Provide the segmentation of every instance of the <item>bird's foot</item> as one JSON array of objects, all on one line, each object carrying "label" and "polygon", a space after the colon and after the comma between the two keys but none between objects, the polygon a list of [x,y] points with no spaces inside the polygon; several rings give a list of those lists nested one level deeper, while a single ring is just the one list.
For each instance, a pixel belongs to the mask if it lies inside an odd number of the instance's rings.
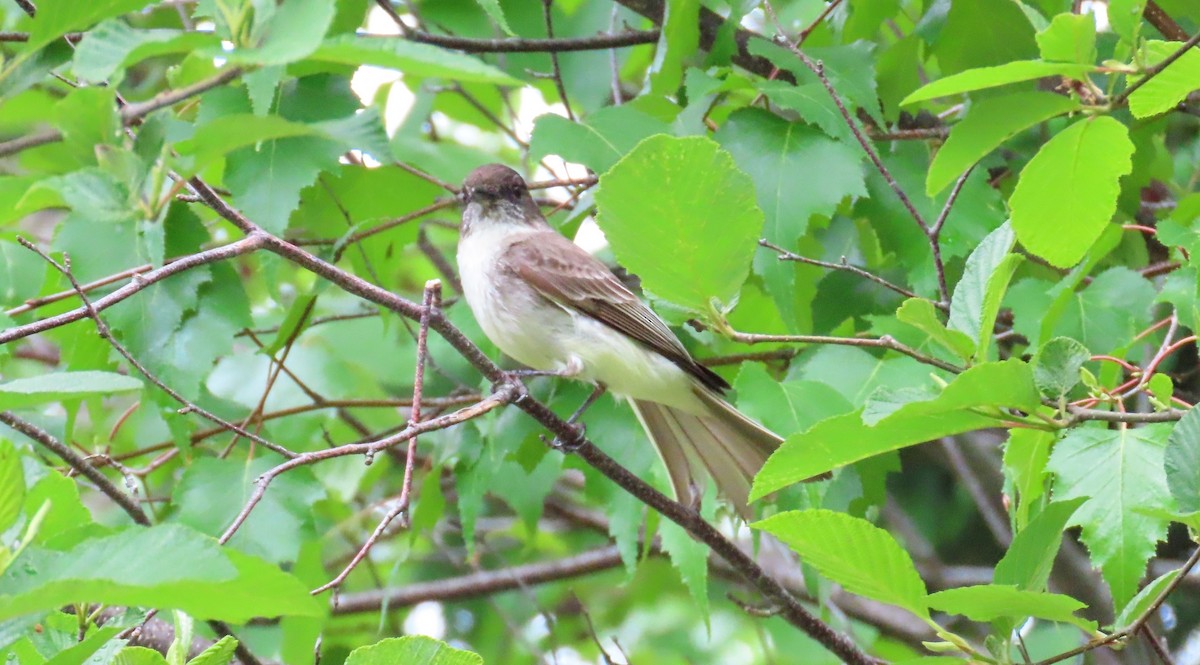
[{"label": "bird's foot", "polygon": [[586,425],[582,423],[569,423],[569,430],[560,435],[556,435],[553,439],[547,442],[549,446],[566,454],[575,453],[586,441]]}]

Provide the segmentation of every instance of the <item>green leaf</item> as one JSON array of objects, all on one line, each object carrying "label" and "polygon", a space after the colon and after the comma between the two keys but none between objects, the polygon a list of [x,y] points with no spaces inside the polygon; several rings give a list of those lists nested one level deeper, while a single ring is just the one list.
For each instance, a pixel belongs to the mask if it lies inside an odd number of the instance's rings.
[{"label": "green leaf", "polygon": [[932,302],[923,298],[908,298],[896,312],[897,320],[915,327],[928,335],[936,342],[961,359],[969,359],[975,351],[976,344],[969,336],[958,330],[952,330],[942,323]]},{"label": "green leaf", "polygon": [[1049,397],[1056,398],[1067,395],[1080,381],[1080,370],[1091,357],[1091,352],[1082,344],[1076,340],[1066,337],[1059,337],[1049,341],[1040,348],[1034,360],[1034,378],[1039,390]]},{"label": "green leaf", "polygon": [[[621,264],[641,277],[644,287],[657,296],[694,311],[707,312],[713,299],[731,304],[747,275],[764,219],[755,199],[754,183],[715,142],[703,137],[678,138],[661,135],[644,140],[602,177],[595,197],[599,223]],[[662,247],[673,247],[672,261],[662,261]]]},{"label": "green leaf", "polygon": [[773,431],[785,436],[792,433],[806,430],[827,417],[852,411],[853,407],[846,399],[827,384],[811,381],[794,380],[778,381],[770,376],[763,365],[755,363],[748,363],[743,366],[734,383],[739,410]]},{"label": "green leaf", "polygon": [[[1129,110],[1136,118],[1146,118],[1171,110],[1191,92],[1200,86],[1200,50],[1192,47],[1184,54],[1128,96]],[[1183,45],[1179,42],[1150,41],[1146,44],[1144,57],[1147,65],[1153,66],[1161,62]]]},{"label": "green leaf", "polygon": [[76,75],[85,82],[98,83],[107,81],[118,71],[151,57],[189,52],[220,45],[215,35],[198,32],[187,32],[165,29],[139,30],[132,28],[122,19],[107,20],[85,33],[83,39],[75,46],[72,68]]},{"label": "green leaf", "polygon": [[1174,426],[1168,438],[1168,443],[1164,456],[1164,467],[1169,490],[1181,512],[1192,512],[1200,510],[1200,411],[1192,407]]},{"label": "green leaf", "polygon": [[167,665],[167,662],[162,653],[146,647],[131,646],[127,646],[118,653],[113,661],[112,665]]},{"label": "green leaf", "polygon": [[1143,12],[1148,0],[1110,0],[1107,14],[1114,33],[1120,36],[1123,41],[1129,44],[1136,43],[1138,34],[1143,20]]},{"label": "green leaf", "polygon": [[334,16],[336,4],[325,0],[283,0],[263,27],[266,34],[258,46],[248,49],[238,49],[224,55],[230,62],[263,65],[281,65],[300,60],[313,53],[321,44]]},{"label": "green leaf", "polygon": [[269,232],[279,234],[286,229],[288,219],[299,205],[301,191],[315,182],[320,172],[335,169],[343,148],[332,140],[313,137],[291,137],[266,142],[259,149],[243,148],[230,154],[227,159],[226,182],[233,195],[233,202],[246,216]]},{"label": "green leaf", "polygon": [[[867,195],[861,165],[861,150],[833,140],[816,130],[797,123],[790,123],[764,110],[749,108],[732,113],[713,137],[733,156],[739,167],[753,178],[759,205],[766,219],[762,233],[768,241],[792,251],[808,229],[809,221],[813,216],[831,216],[843,199]],[[782,261],[772,251],[760,251],[755,256],[754,271],[763,276],[767,291],[776,303],[786,323],[796,320],[793,284],[795,269],[790,263]],[[805,186],[796,187],[792,176],[800,171],[807,172]],[[819,169],[810,168],[814,164],[821,164]]]},{"label": "green leaf", "polygon": [[662,29],[654,60],[650,67],[650,79],[651,93],[657,95],[675,95],[683,80],[683,72],[687,59],[691,58],[699,48],[700,0],[666,0],[662,20]]},{"label": "green leaf", "polygon": [[131,527],[112,535],[86,540],[65,551],[28,547],[0,577],[0,618],[81,602],[180,609],[196,617],[242,622],[259,616],[297,615],[314,616],[322,610],[299,581],[272,565],[231,550],[223,551],[215,540],[178,525],[161,525],[149,528]]},{"label": "green leaf", "polygon": [[[748,41],[748,50],[753,55],[767,58],[776,66],[791,73],[797,82],[793,90],[784,94],[784,99],[797,106],[796,110],[806,118],[818,125],[832,137],[852,140],[846,122],[824,86],[812,71],[807,68],[797,55],[786,48],[767,41],[758,39]],[[874,71],[875,60],[869,44],[861,43],[831,47],[807,47],[803,50],[811,59],[821,64],[825,75],[844,100],[856,107],[867,112],[876,123],[882,124]],[[781,84],[775,87],[777,93],[786,89]],[[763,91],[772,90],[772,86],[767,84]]]},{"label": "green leaf", "polygon": [[1182,569],[1176,569],[1163,574],[1142,588],[1120,611],[1113,623],[1113,629],[1119,630],[1130,625],[1153,605],[1158,598],[1174,581],[1182,571]]},{"label": "green leaf", "polygon": [[1054,502],[1048,505],[1021,530],[1017,532],[1004,555],[995,567],[994,582],[1001,585],[1014,585],[1018,588],[1033,591],[1045,591],[1050,573],[1061,544],[1064,528],[1085,499],[1077,498],[1071,500]]},{"label": "green leaf", "polygon": [[[996,410],[1007,407],[1032,412],[1040,406],[1040,398],[1034,386],[1030,366],[1017,360],[981,364],[964,371],[934,399],[907,404],[872,426],[864,424],[860,411],[827,419],[805,432],[788,437],[778,450],[771,456],[755,479],[749,499],[755,500],[793,483],[878,454],[941,437],[996,425],[1003,416]],[[990,409],[996,415],[986,415]]]},{"label": "green leaf", "polygon": [[1094,68],[1087,65],[1038,61],[1016,61],[1001,65],[969,70],[931,82],[909,95],[900,102],[902,106],[922,101],[1051,76],[1060,75],[1075,79],[1083,79]]},{"label": "green leaf", "polygon": [[545,114],[536,118],[529,146],[531,160],[538,160],[546,155],[555,154],[568,161],[586,165],[599,175],[605,173],[642,140],[655,134],[669,133],[670,125],[629,105],[602,108],[575,123],[556,114]]},{"label": "green leaf", "polygon": [[929,48],[936,57],[940,70],[946,75],[970,69],[1029,59],[1035,56],[1037,51],[1033,26],[1018,2],[993,2],[989,0],[954,0],[945,4],[950,6],[944,24],[936,39],[931,40]]},{"label": "green leaf", "polygon": [[1020,619],[1031,617],[1052,621],[1070,623],[1090,632],[1097,629],[1094,623],[1076,616],[1075,612],[1086,607],[1084,603],[1066,595],[1037,591],[1023,590],[1013,586],[989,584],[948,589],[929,595],[929,608],[949,613],[963,615],[974,621],[987,622],[1006,617]]},{"label": "green leaf", "polygon": [[232,659],[239,641],[230,635],[226,635],[193,658],[187,661],[187,665],[227,665]]},{"label": "green leaf", "polygon": [[790,547],[808,564],[813,566],[824,576],[842,585],[846,591],[906,609],[919,617],[928,619],[926,588],[909,555],[891,534],[863,519],[834,511],[820,509],[783,512],[750,525],[774,535]]},{"label": "green leaf", "polygon": [[965,171],[1005,142],[1025,129],[1054,117],[1075,111],[1080,107],[1078,101],[1070,97],[1043,92],[1019,92],[1008,95],[984,98],[973,102],[964,118],[953,126],[945,143],[939,148],[930,165],[926,181],[927,195],[933,196],[945,189]]},{"label": "green leaf", "polygon": [[20,515],[24,498],[25,490],[24,475],[21,466],[21,458],[11,441],[0,439],[0,534],[6,531],[15,524]]},{"label": "green leaf", "polygon": [[1006,222],[983,239],[967,258],[962,277],[955,287],[950,305],[948,328],[962,332],[975,342],[975,358],[985,358],[993,333],[993,328],[1003,295],[1014,272],[1023,258],[1011,253],[1015,241],[1011,226]]},{"label": "green leaf", "polygon": [[358,648],[352,651],[346,660],[344,665],[396,665],[402,663],[406,665],[483,665],[483,659],[477,654],[451,647],[443,642],[422,635],[415,635],[398,638],[386,638],[372,645]]},{"label": "green leaf", "polygon": [[498,0],[476,0],[477,3],[506,35],[510,36],[516,36],[506,19],[502,8]]},{"label": "green leaf", "polygon": [[40,404],[70,400],[79,400],[90,397],[111,395],[140,390],[143,386],[140,380],[112,372],[91,371],[50,373],[0,384],[0,409],[14,409]]},{"label": "green leaf", "polygon": [[1158,404],[1167,405],[1169,404],[1174,393],[1174,383],[1169,375],[1155,372],[1147,383],[1147,389],[1153,399],[1157,400]]},{"label": "green leaf", "polygon": [[80,641],[56,653],[53,657],[46,661],[46,665],[106,665],[112,661],[118,652],[122,650],[128,642],[124,639],[115,639],[116,635],[121,632],[121,628],[105,625],[90,632]]},{"label": "green leaf", "polygon": [[180,154],[194,158],[188,172],[195,173],[214,160],[239,148],[255,145],[279,138],[299,136],[311,136],[320,133],[316,126],[291,121],[277,115],[231,114],[218,117],[199,127],[191,138],[177,144],[176,149]]},{"label": "green leaf", "polygon": [[308,59],[351,65],[370,65],[398,70],[414,77],[440,77],[463,83],[487,83],[503,85],[522,86],[522,82],[495,68],[469,56],[401,38],[362,37],[354,35],[340,35],[326,40]]},{"label": "green leaf", "polygon": [[1096,18],[1087,14],[1076,14],[1065,13],[1055,16],[1047,28],[1037,34],[1036,38],[1043,60],[1070,62],[1081,64],[1092,64],[1096,58]]},{"label": "green leaf", "polygon": [[79,495],[79,486],[72,480],[57,473],[44,476],[25,491],[24,510],[26,515],[31,516],[39,512],[45,505],[49,505],[49,509],[42,517],[41,522],[32,542],[36,544],[42,544],[59,537],[66,533],[80,533],[86,530],[81,528],[93,523],[92,516],[82,502]]},{"label": "green leaf", "polygon": [[103,20],[138,10],[150,4],[153,0],[96,0],[85,3],[80,3],[74,0],[43,0],[37,3],[37,17],[32,23],[29,39],[25,45],[25,52],[31,52],[41,48],[68,32],[81,31]]},{"label": "green leaf", "polygon": [[[134,298],[128,299],[110,310],[108,322],[132,353],[164,382],[185,395],[195,394],[202,380],[209,374],[216,359],[230,350],[235,332],[250,325],[249,304],[239,282],[229,266],[220,264],[205,268],[198,268],[150,286]],[[173,231],[183,227],[189,221],[186,217],[169,218],[167,244],[171,245]]]},{"label": "green leaf", "polygon": [[707,545],[693,538],[683,528],[668,520],[663,520],[659,529],[663,548],[668,554],[701,614],[707,620],[709,613],[708,590],[708,561],[709,549]]},{"label": "green leaf", "polygon": [[[324,497],[325,493],[310,472],[299,469],[280,476],[273,481],[257,506],[229,544],[245,552],[278,564],[294,562],[302,543],[318,536],[312,521],[312,505]],[[177,510],[174,520],[209,535],[220,536],[240,511],[254,490],[254,479],[275,465],[275,460],[260,458],[250,463],[231,459],[200,458],[184,470],[172,497]]]},{"label": "green leaf", "polygon": [[1151,424],[1136,429],[1124,428],[1114,430],[1089,428],[1071,430],[1054,448],[1047,468],[1057,476],[1055,495],[1058,499],[1089,498],[1075,514],[1072,523],[1082,526],[1081,538],[1089,549],[1093,563],[1100,567],[1111,588],[1115,607],[1121,607],[1133,597],[1157,541],[1165,535],[1165,521],[1137,512],[1168,505],[1170,498],[1163,470],[1164,450],[1170,427],[1164,424]]},{"label": "green leaf", "polygon": [[1098,239],[1115,212],[1120,178],[1131,172],[1134,147],[1123,124],[1109,116],[1099,116],[1078,121],[1055,136],[1043,146],[1023,170],[1010,200],[1012,224],[1019,240],[1026,249],[1058,267],[1070,267],[1084,257],[1089,247]]}]

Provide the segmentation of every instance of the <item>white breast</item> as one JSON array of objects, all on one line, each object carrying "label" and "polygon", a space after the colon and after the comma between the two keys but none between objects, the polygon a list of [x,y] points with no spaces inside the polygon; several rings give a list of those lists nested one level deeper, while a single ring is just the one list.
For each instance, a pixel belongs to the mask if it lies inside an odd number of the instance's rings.
[{"label": "white breast", "polygon": [[496,224],[477,224],[468,235],[459,242],[457,257],[464,296],[483,331],[503,352],[531,368],[543,370],[557,370],[567,357],[558,346],[563,326],[569,324],[569,316],[559,308],[548,305],[522,281],[496,273],[498,258],[514,242],[532,233],[535,229]]},{"label": "white breast", "polygon": [[497,273],[497,259],[512,244],[537,230],[502,224],[475,224],[469,234],[459,242],[457,257],[464,296],[484,333],[507,355],[534,369],[560,371],[573,364],[583,368],[577,379],[603,383],[615,394],[642,399],[647,399],[692,411],[701,408],[692,391],[692,379],[673,363],[630,338],[583,314],[567,310],[546,300],[521,279]]}]

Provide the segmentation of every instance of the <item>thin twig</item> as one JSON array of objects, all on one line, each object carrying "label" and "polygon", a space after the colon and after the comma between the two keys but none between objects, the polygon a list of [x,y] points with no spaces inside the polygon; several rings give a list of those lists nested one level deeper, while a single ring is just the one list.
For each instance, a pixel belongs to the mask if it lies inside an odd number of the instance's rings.
[{"label": "thin twig", "polygon": [[122,491],[94,466],[73,450],[42,429],[8,411],[0,411],[0,421],[38,443],[62,459],[75,470],[96,484],[100,491],[116,502],[138,525],[149,526],[151,522],[135,498]]},{"label": "thin twig", "polygon": [[[223,71],[211,77],[179,89],[165,92],[145,101],[124,106],[120,111],[123,125],[127,127],[137,122],[144,116],[229,82],[243,74],[242,68],[235,67]],[[0,157],[8,156],[29,148],[59,141],[63,139],[62,131],[50,130],[43,133],[19,138],[0,143]]]},{"label": "thin twig", "polygon": [[[69,298],[76,295],[75,289],[69,289],[52,294],[26,300],[22,305],[10,309],[5,312],[10,317],[19,315],[40,307]],[[107,276],[82,285],[82,290],[88,292],[127,278],[152,270],[154,266],[150,264],[146,264]]]},{"label": "thin twig", "polygon": [[271,482],[280,475],[292,469],[330,459],[351,455],[362,455],[369,461],[377,453],[404,442],[419,434],[452,426],[479,416],[513,401],[519,392],[512,384],[504,384],[494,393],[472,405],[448,414],[406,427],[398,433],[364,443],[354,443],[300,454],[264,472],[255,482],[255,488],[243,508],[218,540],[224,545],[232,538],[261,500]]},{"label": "thin twig", "polygon": [[939,235],[951,211],[954,204],[975,166],[971,166],[960,175],[949,195],[938,217],[929,232],[930,236],[936,239]]},{"label": "thin twig", "polygon": [[1051,665],[1127,638],[1137,633],[1158,610],[1167,598],[1190,572],[1200,561],[1200,548],[1198,546],[1179,571],[1178,575],[1159,593],[1148,607],[1125,628],[1099,639],[1091,641],[1078,647],[1037,662],[1033,665]]},{"label": "thin twig", "polygon": [[830,336],[800,335],[777,335],[748,333],[733,331],[729,339],[748,344],[765,343],[769,342],[807,344],[823,344],[890,349],[908,356],[922,363],[957,374],[963,372],[963,368],[922,353],[898,341],[888,334],[877,338],[850,338]]},{"label": "thin twig", "polygon": [[[95,301],[92,305],[96,311],[102,311],[126,299],[151,285],[163,279],[201,265],[229,259],[253,252],[263,247],[264,241],[263,237],[258,235],[250,235],[245,238],[226,245],[181,258],[160,268],[144,273],[138,274],[130,283]],[[0,345],[89,317],[88,309],[82,306],[73,310],[27,324],[0,331]]]},{"label": "thin twig", "polygon": [[18,237],[18,242],[37,254],[65,276],[76,290],[87,314],[95,323],[98,333],[135,369],[149,381],[182,405],[181,414],[193,412],[210,421],[230,431],[235,432],[287,458],[295,457],[296,453],[241,428],[200,407],[166,384],[136,359],[128,349],[115,338],[95,307],[74,276],[70,268],[69,257],[64,257],[64,264],[59,263],[31,242],[22,237]]},{"label": "thin twig", "polygon": [[[394,519],[409,508],[411,501],[412,482],[418,436],[414,434],[408,441],[401,492],[394,504],[352,559],[335,578],[310,592],[313,596],[332,588],[339,587],[348,576],[369,553],[371,549]],[[408,427],[415,427],[421,420],[421,406],[424,383],[424,373],[428,351],[427,343],[429,314],[440,305],[440,282],[432,280],[426,284],[423,302],[425,314],[422,318],[417,343],[417,359],[411,408]]]},{"label": "thin twig", "polygon": [[[847,262],[847,259],[843,256],[840,263],[827,262],[802,256],[794,253],[770,242],[765,239],[759,239],[759,245],[777,252],[780,260],[800,262],[833,270],[843,270],[867,279],[908,298],[920,297],[918,294]],[[949,305],[935,301],[934,305],[947,310]]]},{"label": "thin twig", "polygon": [[1126,88],[1112,100],[1111,105],[1117,107],[1125,103],[1130,95],[1158,75],[1169,66],[1184,55],[1192,48],[1200,44],[1200,31],[1165,59],[1153,66],[1146,69],[1144,75]]},{"label": "thin twig", "polygon": [[[552,63],[553,79],[568,118],[574,123],[576,118],[569,101],[559,61],[558,51],[550,50],[549,55]],[[552,8],[553,0],[542,0],[544,23],[548,39],[554,39],[552,16]]]}]

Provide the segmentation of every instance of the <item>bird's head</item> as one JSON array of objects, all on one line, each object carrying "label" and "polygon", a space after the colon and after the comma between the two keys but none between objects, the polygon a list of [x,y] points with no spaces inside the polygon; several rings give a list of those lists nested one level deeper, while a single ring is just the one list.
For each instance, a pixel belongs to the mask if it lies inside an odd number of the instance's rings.
[{"label": "bird's head", "polygon": [[525,181],[515,170],[500,164],[489,164],[477,168],[469,174],[463,184],[460,195],[464,205],[463,214],[463,234],[483,226],[497,224],[532,225],[545,222],[531,195]]}]

